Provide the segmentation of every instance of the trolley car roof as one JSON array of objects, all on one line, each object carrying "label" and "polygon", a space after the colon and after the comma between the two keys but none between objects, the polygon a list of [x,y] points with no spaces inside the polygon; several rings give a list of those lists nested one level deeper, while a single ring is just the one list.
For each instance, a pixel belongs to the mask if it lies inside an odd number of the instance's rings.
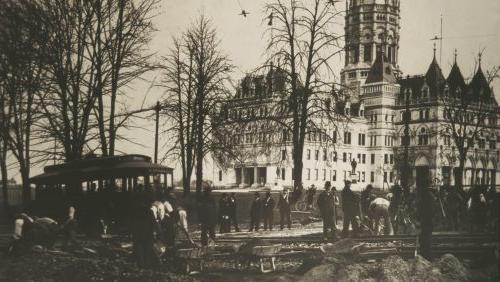
[{"label": "trolley car roof", "polygon": [[173,168],[151,163],[151,158],[143,155],[121,155],[123,156],[103,157],[97,157],[73,161],[61,164],[46,166],[42,174],[35,176],[30,179],[33,184],[62,184],[116,178],[135,177],[156,174],[173,174]]}]

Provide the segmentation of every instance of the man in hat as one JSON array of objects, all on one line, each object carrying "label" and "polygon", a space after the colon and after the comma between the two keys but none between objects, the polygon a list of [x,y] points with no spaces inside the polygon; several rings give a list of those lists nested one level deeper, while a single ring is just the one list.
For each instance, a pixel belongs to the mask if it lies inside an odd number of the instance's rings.
[{"label": "man in hat", "polygon": [[342,201],[342,207],[344,215],[343,222],[343,228],[342,235],[347,238],[349,227],[351,224],[355,237],[357,234],[357,226],[355,218],[358,214],[359,210],[359,201],[358,197],[351,189],[351,183],[350,179],[345,181],[345,186],[341,193]]},{"label": "man in hat", "polygon": [[220,223],[220,233],[229,233],[230,231],[230,216],[231,210],[230,206],[229,197],[227,193],[223,193],[222,196],[219,201],[219,211],[220,217],[219,215]]},{"label": "man in hat", "polygon": [[334,221],[335,213],[335,203],[334,196],[330,190],[331,186],[330,181],[325,181],[324,191],[319,194],[317,202],[323,222],[323,235],[325,240],[329,239],[328,238],[328,233],[331,232],[335,236],[335,225]]},{"label": "man in hat", "polygon": [[260,220],[262,216],[262,202],[260,198],[260,194],[257,192],[255,192],[254,197],[254,199],[251,205],[250,216],[250,226],[249,231],[252,232],[255,228],[255,231],[258,231],[260,227]]},{"label": "man in hat", "polygon": [[268,230],[268,226],[270,231],[272,231],[273,225],[273,210],[275,206],[275,203],[270,191],[269,190],[266,194],[266,198],[265,198],[263,207],[264,213],[264,230]]},{"label": "man in hat", "polygon": [[201,242],[204,247],[208,245],[209,238],[215,241],[215,229],[217,222],[217,215],[216,202],[211,193],[211,187],[206,187],[203,195],[200,200],[199,207],[199,217],[201,225]]},{"label": "man in hat", "polygon": [[363,216],[367,216],[368,214],[368,210],[371,202],[374,198],[373,191],[373,186],[370,184],[368,184],[365,189],[361,193],[361,200],[360,198],[361,204],[361,210],[363,214]]},{"label": "man in hat", "polygon": [[238,226],[237,219],[237,208],[236,195],[233,191],[230,196],[229,199],[230,217],[230,221],[233,226],[234,226],[235,232],[239,232],[240,231]]},{"label": "man in hat", "polygon": [[291,229],[291,210],[290,203],[289,190],[287,189],[283,189],[285,190],[281,193],[278,205],[280,213],[280,230],[284,230],[285,220],[288,227],[288,229]]}]

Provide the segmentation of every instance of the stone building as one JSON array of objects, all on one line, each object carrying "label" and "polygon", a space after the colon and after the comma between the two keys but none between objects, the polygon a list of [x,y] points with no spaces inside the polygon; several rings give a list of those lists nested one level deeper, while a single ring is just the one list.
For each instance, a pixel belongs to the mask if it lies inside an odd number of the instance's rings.
[{"label": "stone building", "polygon": [[[434,57],[425,75],[403,77],[398,65],[400,19],[399,0],[351,0],[346,3],[348,9],[345,18],[346,45],[345,50],[345,65],[341,72],[341,96],[345,98],[332,111],[342,112],[347,117],[332,124],[324,123],[322,132],[331,132],[331,139],[320,132],[310,132],[306,137],[303,160],[303,186],[307,187],[311,185],[322,187],[326,180],[331,181],[334,187],[341,188],[345,179],[354,178],[358,182],[353,188],[359,190],[370,184],[385,190],[401,178],[405,148],[403,141],[406,122],[402,119],[406,110],[412,113],[409,123],[410,139],[408,159],[412,170],[410,184],[415,187],[417,178],[439,184],[446,180],[453,182],[451,175],[459,163],[447,116],[454,106],[448,98],[452,92],[468,95],[475,106],[468,111],[485,111],[489,113],[486,121],[481,123],[476,140],[465,163],[464,184],[478,183],[496,184],[496,167],[500,156],[496,146],[497,137],[500,133],[497,124],[499,108],[480,66],[470,84],[466,83],[456,62],[446,79]],[[282,113],[275,119],[286,118],[287,93],[285,74],[277,68],[272,68],[264,75],[250,75],[244,78],[234,97],[225,102],[228,119],[243,121],[240,129],[233,136],[241,154],[219,170],[214,182],[216,186],[247,187],[293,187],[290,133],[279,126],[270,129],[262,125],[262,120],[268,120],[273,114]],[[357,169],[351,176],[354,162]],[[410,97],[407,105],[406,96]]]}]

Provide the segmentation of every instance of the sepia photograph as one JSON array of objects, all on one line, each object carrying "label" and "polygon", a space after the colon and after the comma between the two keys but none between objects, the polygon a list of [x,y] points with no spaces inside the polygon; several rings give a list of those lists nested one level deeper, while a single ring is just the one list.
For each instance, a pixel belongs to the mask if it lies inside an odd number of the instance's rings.
[{"label": "sepia photograph", "polygon": [[500,0],[0,0],[0,281],[155,281],[232,282],[423,281],[500,281],[500,147],[500,105]]}]

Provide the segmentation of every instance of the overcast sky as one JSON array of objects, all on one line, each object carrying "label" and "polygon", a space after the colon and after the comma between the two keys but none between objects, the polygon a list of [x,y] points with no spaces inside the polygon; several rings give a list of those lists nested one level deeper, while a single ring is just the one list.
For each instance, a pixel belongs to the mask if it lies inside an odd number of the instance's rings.
[{"label": "overcast sky", "polygon": [[[442,66],[443,71],[446,77],[453,61],[454,48],[458,49],[458,60],[465,78],[472,75],[478,52],[484,48],[483,71],[495,65],[500,65],[500,0],[401,0],[401,36],[399,57],[400,69],[406,74],[424,74],[432,59],[433,43],[430,39],[439,34],[440,26],[440,14],[444,18]],[[266,23],[263,8],[267,0],[163,0],[155,21],[158,31],[155,35],[151,47],[160,56],[166,54],[171,44],[171,38],[182,33],[199,14],[203,13],[212,19],[221,40],[221,47],[230,57],[238,69],[233,76],[237,79],[263,62],[265,41],[264,34]],[[154,123],[140,122],[142,130],[132,130],[126,134],[145,146],[141,146],[120,143],[119,148],[130,153],[140,153],[152,156]],[[139,84],[132,88],[134,102],[142,101],[147,88],[143,85]],[[153,105],[161,94],[160,90],[149,90],[145,103]],[[243,8],[250,13],[246,19],[239,14]],[[498,97],[500,93],[500,80],[494,84]],[[342,59],[338,58],[337,70],[342,67]],[[157,75],[153,75],[157,80],[161,79]],[[35,169],[34,174],[41,170]]]}]

